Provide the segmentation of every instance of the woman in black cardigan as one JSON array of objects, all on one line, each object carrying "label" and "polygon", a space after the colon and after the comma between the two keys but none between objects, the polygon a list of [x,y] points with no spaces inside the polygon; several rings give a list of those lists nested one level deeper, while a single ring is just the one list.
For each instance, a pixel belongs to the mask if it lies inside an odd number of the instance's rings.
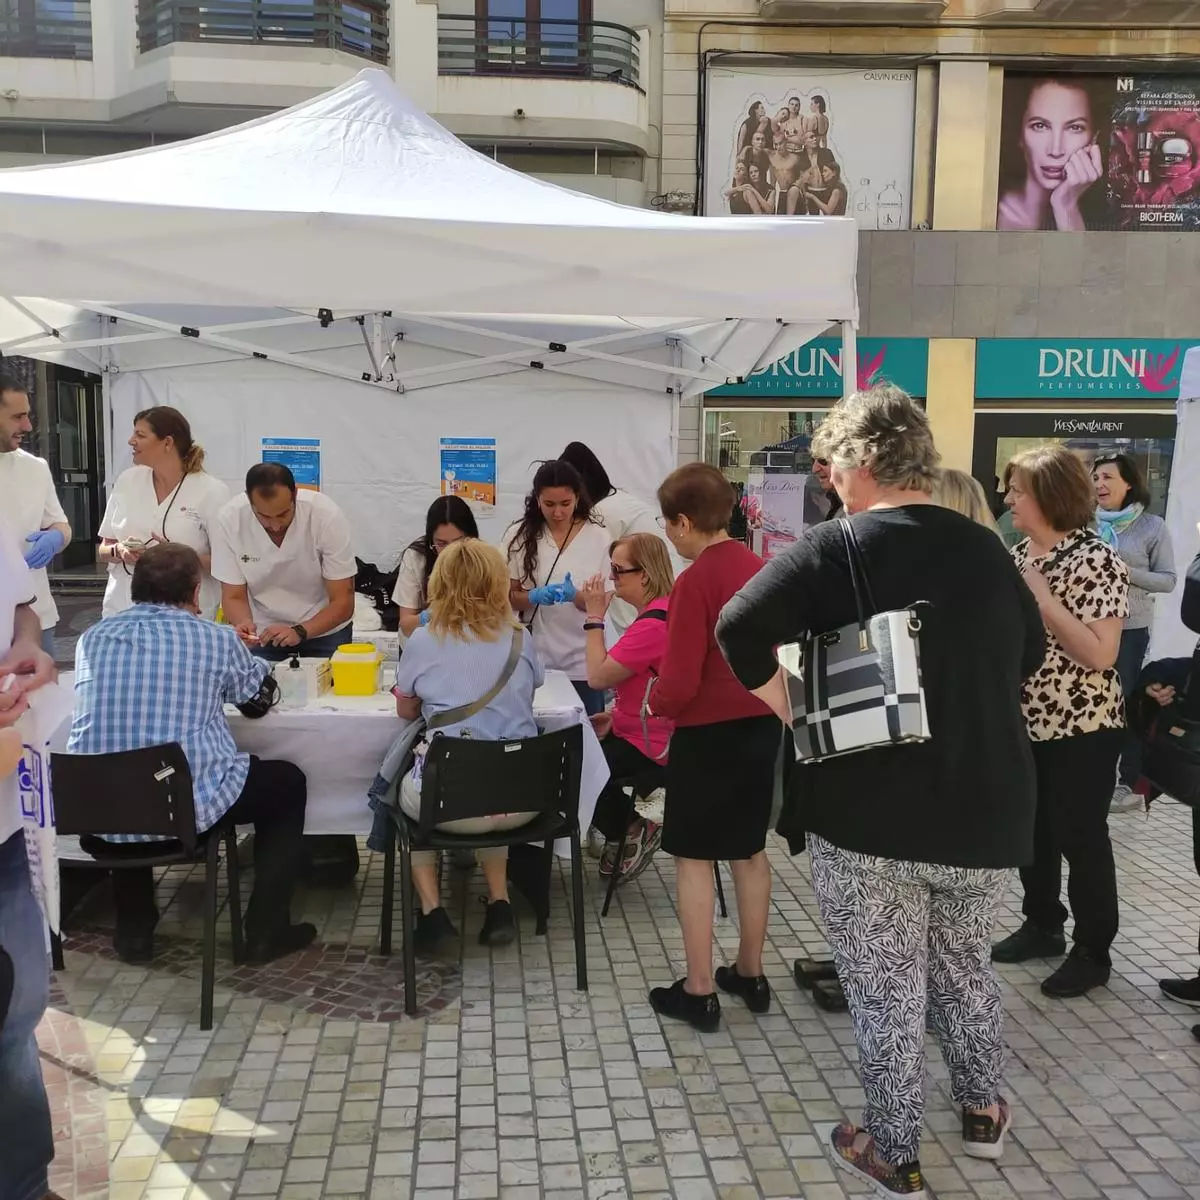
[{"label": "woman in black cardigan", "polygon": [[[922,604],[920,651],[930,739],[795,766],[788,802],[791,826],[808,833],[814,888],[856,1029],[866,1103],[862,1128],[840,1125],[830,1139],[835,1162],[887,1195],[925,1197],[919,1159],[927,1012],[949,1065],[954,1098],[962,1110],[964,1151],[976,1157],[998,1159],[1009,1124],[1009,1110],[999,1094],[1003,1052],[1001,1000],[990,960],[990,941],[997,910],[1015,867],[1031,858],[1035,790],[1030,748],[1020,705],[1021,681],[1038,667],[1044,653],[1044,631],[1035,603],[996,534],[931,501],[937,458],[926,416],[902,391],[886,385],[848,398],[834,408],[815,438],[814,453],[830,461],[833,481],[851,519],[880,612]],[[806,633],[830,632],[856,621],[855,600],[839,523],[820,524],[769,564],[725,607],[716,634],[735,674],[790,724],[791,708],[773,649]]]}]

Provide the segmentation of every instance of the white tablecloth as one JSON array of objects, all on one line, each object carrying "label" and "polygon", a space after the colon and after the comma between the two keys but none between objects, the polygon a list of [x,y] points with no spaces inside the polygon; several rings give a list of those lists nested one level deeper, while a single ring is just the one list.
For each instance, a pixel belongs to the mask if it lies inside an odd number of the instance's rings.
[{"label": "white tablecloth", "polygon": [[[369,697],[339,697],[330,692],[297,709],[274,709],[261,719],[248,719],[231,706],[226,712],[238,748],[262,758],[291,760],[306,773],[308,788],[305,832],[311,834],[369,834],[373,815],[367,804],[367,792],[398,729],[394,700],[388,691]],[[568,678],[560,672],[547,671],[545,685],[534,694],[534,714],[540,726],[550,731],[582,723],[584,731],[584,751],[580,795],[580,829],[586,836],[599,794],[610,777],[606,760],[578,696]],[[69,726],[64,726],[51,741],[54,750],[64,749]],[[569,845],[564,838],[555,847],[560,856],[569,855]],[[64,687],[72,687],[72,673],[64,672],[60,678]]]},{"label": "white tablecloth", "polygon": [[[365,796],[398,729],[394,698],[387,692],[369,697],[341,697],[328,693],[299,709],[274,709],[261,719],[247,719],[235,710],[228,720],[239,748],[264,758],[286,759],[304,770],[308,783],[306,834],[368,834],[372,817]],[[604,755],[577,694],[565,674],[547,671],[546,683],[534,696],[534,714],[540,726],[550,731],[581,723],[584,727],[584,754],[580,798],[580,831],[586,835],[599,794],[610,776]],[[558,848],[566,854],[566,841]]]}]

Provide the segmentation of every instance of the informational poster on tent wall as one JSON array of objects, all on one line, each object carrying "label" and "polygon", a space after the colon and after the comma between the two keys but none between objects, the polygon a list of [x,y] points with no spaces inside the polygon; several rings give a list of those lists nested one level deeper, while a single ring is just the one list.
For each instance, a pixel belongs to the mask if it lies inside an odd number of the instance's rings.
[{"label": "informational poster on tent wall", "polygon": [[456,495],[467,501],[481,513],[489,514],[495,510],[497,483],[497,461],[496,438],[460,438],[444,437],[440,439],[439,460],[440,489],[443,496]]},{"label": "informational poster on tent wall", "polygon": [[290,439],[263,437],[262,442],[262,461],[280,463],[287,466],[292,472],[298,488],[319,491],[321,487],[321,439],[297,438]]},{"label": "informational poster on tent wall", "polygon": [[801,474],[769,474],[753,470],[749,475],[742,503],[751,537],[751,549],[766,561],[783,552],[801,536],[805,528],[805,508],[808,476]]},{"label": "informational poster on tent wall", "polygon": [[1200,75],[1015,74],[1005,75],[997,227],[1006,230],[1200,230]]},{"label": "informational poster on tent wall", "polygon": [[904,69],[872,70],[772,66],[710,69],[707,79],[704,185],[704,215],[853,215],[862,229],[907,229],[910,219],[916,72]]}]

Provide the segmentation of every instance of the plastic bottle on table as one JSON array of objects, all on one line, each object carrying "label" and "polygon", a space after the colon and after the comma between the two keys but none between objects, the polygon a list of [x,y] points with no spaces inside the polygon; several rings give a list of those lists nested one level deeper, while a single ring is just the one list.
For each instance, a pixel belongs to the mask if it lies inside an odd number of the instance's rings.
[{"label": "plastic bottle on table", "polygon": [[307,703],[307,676],[299,661],[299,657],[294,654],[287,663],[276,664],[275,673],[280,690],[280,707],[285,708],[303,708]]}]

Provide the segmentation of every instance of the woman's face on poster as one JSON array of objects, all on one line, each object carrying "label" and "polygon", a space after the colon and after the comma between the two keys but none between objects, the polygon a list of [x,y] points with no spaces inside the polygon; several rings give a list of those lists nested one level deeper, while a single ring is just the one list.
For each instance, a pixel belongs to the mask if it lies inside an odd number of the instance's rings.
[{"label": "woman's face on poster", "polygon": [[800,98],[794,97],[788,101],[788,110],[791,117],[795,117],[799,115],[801,106]]},{"label": "woman's face on poster", "polygon": [[1030,177],[1045,190],[1054,191],[1065,179],[1067,161],[1073,153],[1089,145],[1096,137],[1096,129],[1088,94],[1080,87],[1046,79],[1032,88],[1026,107],[1021,133],[1021,144]]},{"label": "woman's face on poster", "polygon": [[753,162],[749,167],[748,177],[751,184],[757,186],[761,181],[761,168]]},{"label": "woman's face on poster", "polygon": [[777,124],[786,124],[791,118],[791,111],[785,106],[778,111],[775,119]]},{"label": "woman's face on poster", "polygon": [[758,122],[765,118],[765,109],[764,105],[760,100],[752,104],[749,110],[749,118],[754,122]]},{"label": "woman's face on poster", "polygon": [[736,185],[744,185],[747,181],[747,172],[746,163],[739,161],[735,164],[733,180]]}]

